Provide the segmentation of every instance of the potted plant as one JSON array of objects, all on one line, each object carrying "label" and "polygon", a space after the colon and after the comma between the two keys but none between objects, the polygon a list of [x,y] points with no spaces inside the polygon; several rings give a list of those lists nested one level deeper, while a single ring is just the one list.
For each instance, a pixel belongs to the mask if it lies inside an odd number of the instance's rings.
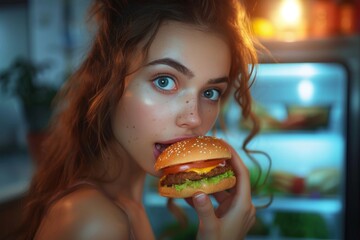
[{"label": "potted plant", "polygon": [[23,111],[25,120],[27,124],[27,136],[29,151],[35,161],[39,161],[41,154],[40,145],[46,134],[46,128],[52,112],[52,101],[57,92],[56,87],[52,86],[48,83],[39,83],[39,74],[50,66],[47,64],[35,64],[28,60],[22,58],[18,58],[6,69],[0,72],[0,88],[3,92],[17,97],[20,101]]}]

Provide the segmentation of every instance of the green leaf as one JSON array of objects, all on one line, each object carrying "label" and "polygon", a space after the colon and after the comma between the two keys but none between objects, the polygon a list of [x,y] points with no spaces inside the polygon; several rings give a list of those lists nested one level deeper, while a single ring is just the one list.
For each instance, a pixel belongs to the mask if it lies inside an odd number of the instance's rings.
[{"label": "green leaf", "polygon": [[222,174],[216,176],[195,181],[189,180],[187,179],[185,183],[181,184],[177,184],[173,185],[177,191],[181,191],[186,188],[198,188],[202,185],[207,184],[216,184],[220,182],[221,180],[234,176],[234,172],[230,170]]}]

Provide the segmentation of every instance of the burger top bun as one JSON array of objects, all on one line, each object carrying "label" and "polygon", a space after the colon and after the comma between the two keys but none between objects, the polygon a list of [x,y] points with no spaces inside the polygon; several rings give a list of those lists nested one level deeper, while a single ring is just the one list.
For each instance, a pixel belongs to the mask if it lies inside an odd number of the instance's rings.
[{"label": "burger top bun", "polygon": [[157,160],[155,164],[155,168],[157,171],[166,167],[181,164],[197,161],[216,159],[231,159],[231,152],[229,148],[225,142],[220,139],[214,137],[208,136],[199,136],[192,138],[186,139],[175,143],[166,148],[160,155]]}]

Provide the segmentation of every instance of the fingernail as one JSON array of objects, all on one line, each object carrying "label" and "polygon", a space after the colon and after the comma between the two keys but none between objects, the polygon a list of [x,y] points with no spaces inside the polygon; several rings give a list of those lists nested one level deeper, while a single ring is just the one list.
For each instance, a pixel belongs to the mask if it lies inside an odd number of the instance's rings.
[{"label": "fingernail", "polygon": [[198,193],[200,194],[196,194],[194,197],[195,200],[198,205],[204,205],[206,202],[206,194],[202,193]]}]

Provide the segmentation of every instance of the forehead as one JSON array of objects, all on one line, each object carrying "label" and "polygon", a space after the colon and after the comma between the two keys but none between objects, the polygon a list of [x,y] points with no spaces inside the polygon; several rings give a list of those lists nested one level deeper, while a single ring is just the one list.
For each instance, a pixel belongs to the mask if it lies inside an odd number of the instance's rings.
[{"label": "forehead", "polygon": [[215,32],[207,30],[198,26],[173,21],[163,22],[159,28],[151,44],[147,55],[145,58],[145,63],[161,58],[171,58],[190,65],[197,66],[202,62],[208,65],[208,67],[212,66],[216,68],[228,68],[230,64],[230,50],[226,40],[223,36]]}]

